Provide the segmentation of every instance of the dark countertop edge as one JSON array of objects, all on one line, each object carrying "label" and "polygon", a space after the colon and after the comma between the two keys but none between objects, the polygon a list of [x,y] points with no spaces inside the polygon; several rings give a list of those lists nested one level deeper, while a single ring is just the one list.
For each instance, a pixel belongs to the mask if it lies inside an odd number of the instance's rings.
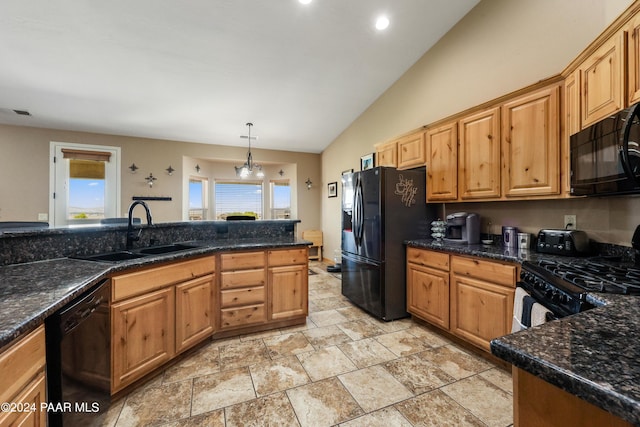
[{"label": "dark countertop edge", "polygon": [[[551,384],[636,425],[640,425],[640,402],[616,391],[607,388],[600,384],[585,377],[574,374],[543,359],[534,356],[517,347],[504,342],[499,337],[491,341],[491,353],[503,360],[538,377]],[[553,255],[539,254],[534,251],[528,250],[523,252],[517,249],[488,245],[459,245],[442,243],[427,239],[409,240],[404,242],[405,246],[443,252],[460,255],[475,256],[487,259],[512,262],[521,264],[524,260],[535,260],[541,258],[554,257]],[[589,293],[586,299],[593,304],[607,310],[615,309],[615,301],[605,294]],[[575,316],[588,316],[590,311],[586,311]],[[523,330],[520,334],[527,334]]]},{"label": "dark countertop edge", "polygon": [[[591,381],[584,377],[575,374],[550,363],[543,359],[525,353],[517,347],[504,342],[499,337],[490,342],[491,353],[497,357],[545,381],[550,384],[578,397],[587,402],[627,421],[635,425],[640,425],[640,402],[616,391],[607,388],[596,382]],[[525,330],[519,333],[526,333]]]},{"label": "dark countertop edge", "polygon": [[[0,335],[0,351],[17,339],[27,334],[43,324],[46,318],[78,297],[105,278],[114,273],[130,269],[164,263],[172,261],[192,258],[225,251],[239,251],[257,249],[265,249],[287,247],[301,247],[310,246],[312,242],[296,238],[289,239],[264,241],[260,239],[238,239],[233,241],[201,242],[199,247],[182,251],[159,255],[154,255],[122,262],[102,262],[72,259],[73,262],[86,263],[93,266],[104,265],[104,269],[100,273],[88,275],[81,285],[62,297],[53,305],[45,307],[34,316],[23,321],[9,331]],[[68,258],[59,258],[50,260],[38,261],[29,264],[43,264]],[[55,280],[55,276],[50,279]]]}]

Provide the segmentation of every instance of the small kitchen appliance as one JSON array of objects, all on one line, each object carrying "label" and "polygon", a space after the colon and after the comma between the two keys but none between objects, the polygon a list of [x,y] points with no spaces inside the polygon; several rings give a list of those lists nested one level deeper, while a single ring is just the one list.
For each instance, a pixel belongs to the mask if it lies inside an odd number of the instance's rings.
[{"label": "small kitchen appliance", "polygon": [[518,241],[517,237],[518,233],[518,229],[516,227],[506,226],[502,226],[502,232],[503,244],[505,247],[514,248],[518,247]]},{"label": "small kitchen appliance", "polygon": [[480,219],[478,214],[474,213],[458,212],[446,216],[446,225],[444,241],[448,243],[461,244],[467,244],[471,245],[480,243]]},{"label": "small kitchen appliance", "polygon": [[584,231],[560,229],[543,229],[539,231],[536,247],[537,252],[542,253],[571,256],[577,256],[587,254],[590,252],[589,240],[587,235]]}]

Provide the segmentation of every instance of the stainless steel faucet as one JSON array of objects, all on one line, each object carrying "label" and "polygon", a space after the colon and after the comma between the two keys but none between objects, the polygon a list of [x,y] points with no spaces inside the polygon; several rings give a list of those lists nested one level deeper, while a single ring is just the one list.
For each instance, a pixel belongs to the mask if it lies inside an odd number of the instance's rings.
[{"label": "stainless steel faucet", "polygon": [[129,208],[128,215],[128,223],[126,245],[126,249],[128,250],[132,249],[134,241],[140,240],[141,228],[136,234],[133,229],[133,211],[136,205],[142,205],[146,212],[147,221],[147,225],[152,225],[152,216],[149,208],[147,204],[143,201],[137,200],[132,203]]}]

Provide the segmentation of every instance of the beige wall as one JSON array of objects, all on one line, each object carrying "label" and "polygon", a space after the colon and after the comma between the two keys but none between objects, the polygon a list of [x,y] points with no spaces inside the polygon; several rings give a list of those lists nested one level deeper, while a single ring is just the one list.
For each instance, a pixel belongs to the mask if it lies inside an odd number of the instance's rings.
[{"label": "beige wall", "polygon": [[[233,160],[240,164],[246,159],[246,148],[138,138],[100,134],[0,125],[0,221],[24,220],[36,221],[39,213],[47,213],[49,209],[49,147],[51,141],[116,146],[122,148],[122,175],[121,214],[125,217],[133,196],[171,196],[172,202],[149,202],[155,222],[179,221],[183,219],[183,200],[184,182],[183,175],[196,174],[195,169],[183,166],[191,164],[184,158]],[[254,160],[259,163],[288,165],[283,168],[295,192],[294,199],[298,206],[298,214],[296,218],[302,220],[297,230],[319,228],[321,220],[320,211],[320,188],[318,184],[309,191],[304,183],[308,177],[315,183],[321,182],[321,155],[271,150],[252,149]],[[144,179],[150,173],[159,178],[154,183],[153,188],[149,188]],[[215,176],[218,165],[213,164],[200,171]],[[140,169],[134,174],[130,173],[128,168],[134,162]],[[170,165],[176,170],[170,177],[165,170]],[[271,178],[276,172],[267,167]]]},{"label": "beige wall", "polygon": [[[559,73],[630,4],[631,0],[483,0],[338,137],[322,154],[322,184],[339,180],[341,171],[350,168],[359,170],[359,157],[373,151],[373,145],[531,84]],[[578,226],[588,231],[594,226],[594,238],[617,243],[627,243],[635,224],[632,213],[638,206],[636,199],[618,200],[598,200],[586,202],[577,201],[502,203],[480,203],[473,205],[474,210],[492,217],[495,224],[509,221],[532,232],[544,227],[561,227],[564,206],[578,216]],[[340,198],[328,199],[323,187],[322,225],[326,254],[340,247]],[[606,221],[591,220],[594,206],[601,212],[607,212]],[[462,206],[451,204],[445,208],[450,212],[462,210]],[[511,216],[515,208],[528,215]]]}]

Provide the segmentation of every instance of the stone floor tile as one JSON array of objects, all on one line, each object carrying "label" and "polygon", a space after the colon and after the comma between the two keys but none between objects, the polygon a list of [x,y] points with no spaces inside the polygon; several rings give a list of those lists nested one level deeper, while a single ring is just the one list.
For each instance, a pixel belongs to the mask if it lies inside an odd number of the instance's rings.
[{"label": "stone floor tile", "polygon": [[409,318],[394,320],[389,322],[374,318],[370,316],[369,319],[375,324],[382,329],[387,333],[392,332],[400,331],[408,328],[414,325],[414,322]]},{"label": "stone floor tile", "polygon": [[353,305],[348,306],[343,308],[336,309],[336,311],[349,320],[354,320],[369,319],[371,316],[363,310]]},{"label": "stone floor tile", "polygon": [[424,357],[424,352],[396,359],[383,364],[383,367],[389,372],[415,395],[424,393],[455,381],[455,378],[449,375],[435,366],[434,364]]},{"label": "stone floor tile", "polygon": [[317,299],[313,301],[317,308],[321,310],[333,310],[335,309],[349,307],[351,304],[340,296],[335,296],[327,298]]},{"label": "stone floor tile", "polygon": [[333,309],[329,310],[321,311],[309,314],[310,319],[319,327],[328,326],[347,321],[340,313]]},{"label": "stone floor tile", "polygon": [[442,370],[457,379],[461,379],[492,368],[490,364],[481,358],[452,345],[445,346],[425,351],[423,356],[432,362]]},{"label": "stone floor tile", "polygon": [[299,421],[302,427],[320,427],[331,426],[354,418],[363,414],[364,412],[338,379],[334,377],[285,391],[293,407]]},{"label": "stone floor tile", "polygon": [[384,346],[377,341],[371,338],[361,340],[342,344],[338,346],[355,365],[359,368],[363,368],[391,360],[395,359],[397,356],[391,352]]},{"label": "stone floor tile", "polygon": [[308,340],[305,335],[300,332],[289,333],[263,339],[264,342],[267,347],[269,355],[272,359],[293,355],[305,352],[314,351],[314,348]]},{"label": "stone floor tile", "polygon": [[513,395],[513,388],[512,375],[508,372],[500,368],[494,368],[483,372],[479,374],[479,375],[492,383],[508,393]]},{"label": "stone floor tile", "polygon": [[314,352],[298,354],[297,356],[308,375],[313,381],[317,381],[323,379],[333,376],[352,371],[357,369],[356,365],[336,346],[330,346]]},{"label": "stone floor tile", "polygon": [[360,318],[353,321],[349,321],[336,325],[353,340],[358,340],[383,334],[385,332],[373,323],[364,318]]},{"label": "stone floor tile", "polygon": [[392,352],[398,356],[405,356],[423,351],[430,348],[421,338],[416,337],[405,330],[389,333],[377,336],[375,339],[386,347]]},{"label": "stone floor tile", "polygon": [[240,368],[238,369],[225,371],[207,376],[193,379],[193,391],[191,413],[193,415],[197,415],[227,406],[256,398],[251,377],[248,368]]},{"label": "stone floor tile", "polygon": [[439,347],[453,343],[447,339],[433,331],[428,329],[427,328],[417,324],[416,324],[405,330],[409,333],[417,337],[422,339],[431,347]]},{"label": "stone floor tile", "polygon": [[225,408],[226,427],[252,427],[275,426],[285,426],[289,427],[300,426],[298,422],[294,411],[288,398],[284,392],[280,392],[275,394],[241,403]]},{"label": "stone floor tile", "polygon": [[220,347],[220,369],[223,370],[233,369],[265,361],[270,360],[267,347],[265,345],[262,339],[258,339],[235,343]]},{"label": "stone floor tile", "polygon": [[288,327],[280,328],[281,334],[285,334],[302,331],[315,328],[318,326],[315,324],[307,317],[305,323]]},{"label": "stone floor tile", "polygon": [[503,427],[508,425],[512,422],[513,398],[510,394],[499,388],[499,387],[478,375],[476,375],[445,386],[439,389],[444,393],[466,408],[473,414],[487,425],[493,427]]},{"label": "stone floor tile", "polygon": [[347,342],[352,341],[350,337],[343,332],[335,325],[330,325],[332,326],[320,327],[304,331],[303,333],[315,349],[321,349],[330,346],[336,345]]},{"label": "stone floor tile", "polygon": [[271,361],[259,363],[251,366],[250,371],[256,393],[258,397],[267,395],[276,392],[306,384],[311,381],[305,370],[299,360],[295,356],[290,356]]},{"label": "stone floor tile", "polygon": [[271,329],[273,330],[262,331],[248,334],[242,335],[239,337],[241,342],[254,340],[266,338],[280,335],[281,333],[279,329]]},{"label": "stone floor tile", "polygon": [[467,426],[478,427],[485,427],[482,422],[462,406],[438,389],[430,392],[422,394],[414,398],[396,404],[395,407],[414,427],[463,427]]},{"label": "stone floor tile", "polygon": [[166,383],[184,380],[215,373],[220,371],[219,354],[219,348],[211,346],[205,346],[192,353],[179,362],[165,370],[164,375],[163,382]]},{"label": "stone floor tile", "polygon": [[171,421],[187,418],[190,414],[192,386],[192,380],[166,384],[161,384],[157,382],[150,386],[142,387],[128,395],[118,418],[116,425],[118,427],[149,425],[157,425]]},{"label": "stone floor tile", "polygon": [[341,424],[340,427],[364,427],[362,426],[371,427],[412,427],[411,425],[398,410],[393,407],[388,407],[362,416]]},{"label": "stone floor tile", "polygon": [[199,427],[203,426],[212,427],[225,427],[225,418],[223,409],[220,409],[192,417],[162,425],[162,427]]},{"label": "stone floor tile", "polygon": [[372,366],[367,368],[362,369],[338,376],[338,378],[360,406],[366,412],[371,412],[412,397],[413,395],[410,391],[381,366]]}]

